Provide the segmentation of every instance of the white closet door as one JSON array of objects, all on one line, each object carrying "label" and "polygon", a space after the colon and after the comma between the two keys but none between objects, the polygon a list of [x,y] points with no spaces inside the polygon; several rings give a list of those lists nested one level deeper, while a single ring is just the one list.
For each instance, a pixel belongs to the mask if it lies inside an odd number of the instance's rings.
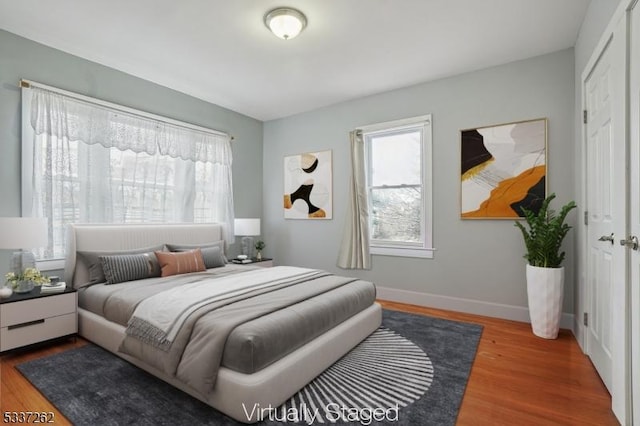
[{"label": "white closet door", "polygon": [[584,82],[584,95],[587,113],[587,123],[585,129],[585,140],[587,156],[586,173],[586,188],[588,217],[587,236],[587,272],[586,311],[588,315],[588,325],[585,330],[586,350],[612,397],[613,409],[620,420],[624,418],[625,384],[625,294],[627,274],[626,249],[619,244],[620,238],[625,238],[627,209],[626,204],[627,194],[625,116],[625,65],[626,28],[625,19],[621,19]]}]

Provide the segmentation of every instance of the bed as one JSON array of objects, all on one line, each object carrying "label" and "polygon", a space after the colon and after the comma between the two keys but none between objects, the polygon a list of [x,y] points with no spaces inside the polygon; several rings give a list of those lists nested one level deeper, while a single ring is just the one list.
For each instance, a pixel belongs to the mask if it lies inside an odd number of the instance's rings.
[{"label": "bed", "polygon": [[[155,277],[106,285],[95,280],[89,254],[136,253],[152,248],[167,247],[197,248],[223,245],[222,227],[215,224],[150,224],[146,225],[70,225],[67,230],[67,256],[65,260],[65,280],[78,289],[79,334],[83,337],[241,422],[254,424],[259,418],[250,415],[253,407],[277,407],[378,328],[381,322],[381,308],[375,301],[375,288],[371,283],[307,269],[290,267],[260,268],[253,266],[227,264],[201,272],[159,278]],[[195,295],[210,282],[223,289],[250,286],[241,298],[207,304],[217,309],[199,308],[170,339],[163,333],[164,342],[170,341],[172,349],[160,351],[161,344],[146,335],[146,328],[138,336],[132,327],[145,311],[158,313],[157,306],[171,306],[166,310],[179,309],[181,295],[191,292]],[[184,352],[171,354],[178,341],[183,343]],[[218,337],[216,327],[230,329]],[[209,366],[210,359],[219,359],[219,365]],[[226,320],[239,312],[242,319]],[[208,300],[219,300],[208,296]]]}]

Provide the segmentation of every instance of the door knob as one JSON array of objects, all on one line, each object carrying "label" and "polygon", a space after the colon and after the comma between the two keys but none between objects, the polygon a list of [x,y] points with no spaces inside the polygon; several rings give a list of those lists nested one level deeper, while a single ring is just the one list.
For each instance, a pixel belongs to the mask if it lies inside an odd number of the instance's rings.
[{"label": "door knob", "polygon": [[639,243],[638,242],[638,238],[635,236],[629,236],[629,238],[620,240],[620,244],[623,246],[630,248],[633,250],[638,250]]},{"label": "door knob", "polygon": [[604,235],[599,238],[598,241],[607,241],[611,242],[612,246],[614,243],[614,233],[610,233],[612,234],[609,236]]}]

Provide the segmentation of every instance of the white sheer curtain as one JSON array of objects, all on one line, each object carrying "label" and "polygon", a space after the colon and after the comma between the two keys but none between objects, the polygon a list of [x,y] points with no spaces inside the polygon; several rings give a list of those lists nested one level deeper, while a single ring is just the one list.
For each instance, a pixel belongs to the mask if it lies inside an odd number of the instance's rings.
[{"label": "white sheer curtain", "polygon": [[160,154],[187,160],[216,163],[231,164],[231,149],[228,135],[219,133],[208,133],[174,125],[169,123],[55,93],[44,89],[34,87],[29,89],[32,93],[30,119],[31,125],[37,135],[47,134],[73,141],[80,141],[89,145],[99,144],[107,148],[113,147],[122,150],[129,150],[139,153],[144,152],[150,155]]},{"label": "white sheer curtain", "polygon": [[216,222],[225,224],[225,237],[228,243],[233,243],[232,153],[228,135],[187,128],[35,87],[23,90],[23,101],[29,105],[23,109],[23,118],[29,125],[26,133],[23,126],[23,153],[32,154],[32,173],[26,184],[30,184],[31,215],[49,218],[50,246],[41,254],[41,258],[59,258],[64,247],[64,225],[75,222],[112,223],[160,222]]},{"label": "white sheer curtain", "polygon": [[360,131],[350,131],[351,165],[350,198],[347,208],[347,217],[338,259],[338,266],[345,269],[371,269],[371,260],[369,244],[369,218],[367,189],[366,185],[364,140]]}]

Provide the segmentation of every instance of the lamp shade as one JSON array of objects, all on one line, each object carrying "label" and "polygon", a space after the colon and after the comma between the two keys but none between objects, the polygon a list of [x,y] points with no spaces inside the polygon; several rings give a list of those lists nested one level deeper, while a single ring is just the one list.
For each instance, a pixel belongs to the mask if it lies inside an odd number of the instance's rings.
[{"label": "lamp shade", "polygon": [[47,226],[47,222],[46,218],[9,217],[0,217],[0,249],[26,249],[37,248],[45,246],[48,241]]},{"label": "lamp shade", "polygon": [[260,236],[260,218],[244,218],[242,219],[234,219],[234,228],[235,235],[244,236]]}]

